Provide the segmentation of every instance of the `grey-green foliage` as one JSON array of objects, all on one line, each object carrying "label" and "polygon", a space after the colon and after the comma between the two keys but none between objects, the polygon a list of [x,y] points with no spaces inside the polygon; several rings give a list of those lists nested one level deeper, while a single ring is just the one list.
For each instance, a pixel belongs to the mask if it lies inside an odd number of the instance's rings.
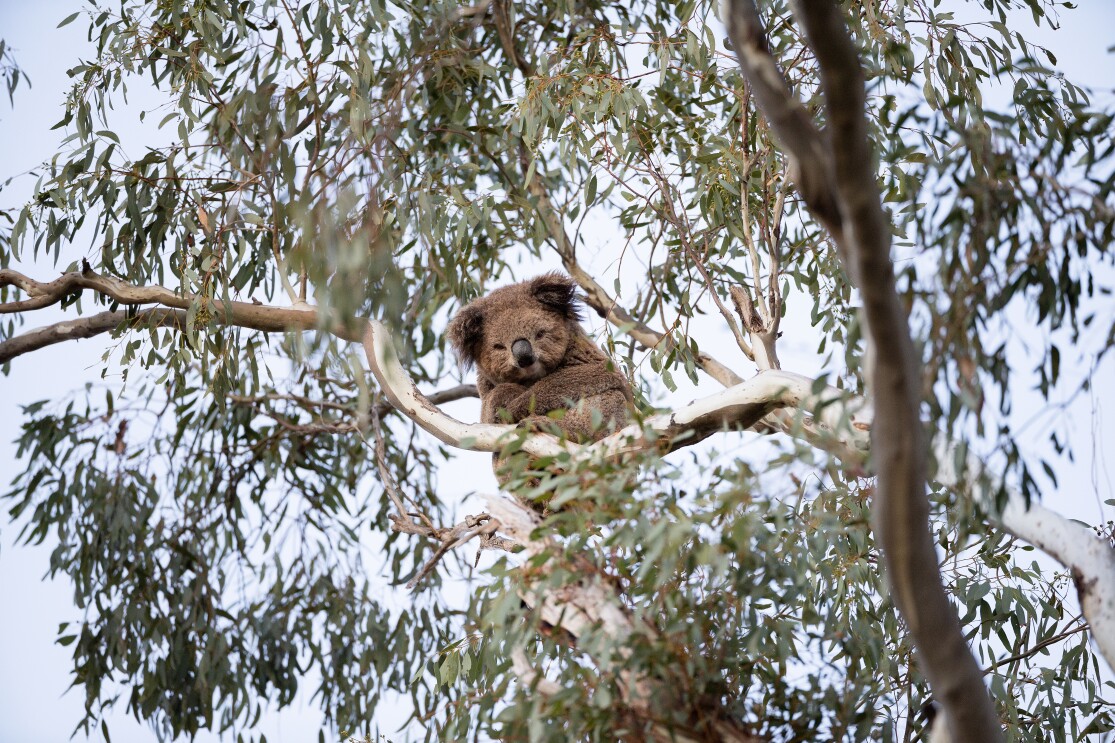
[{"label": "grey-green foliage", "polygon": [[[438,467],[450,453],[383,406],[346,345],[327,333],[281,339],[225,325],[207,302],[238,297],[285,305],[300,294],[327,310],[323,326],[361,316],[381,317],[395,329],[408,370],[424,389],[443,384],[454,368],[440,335],[447,312],[518,270],[518,257],[566,250],[561,224],[582,257],[604,249],[647,265],[645,282],[619,284],[633,314],[669,335],[649,356],[618,334],[613,347],[649,391],[683,373],[696,380],[701,337],[688,335],[689,319],[714,311],[695,263],[702,262],[720,290],[754,278],[746,235],[772,247],[788,302],[809,307],[825,360],[852,359],[842,385],[859,388],[853,296],[832,248],[787,187],[784,160],[747,94],[710,2],[322,2],[132,1],[91,5],[83,12],[97,55],[78,64],[61,124],[70,135],[0,239],[0,267],[19,257],[50,268],[78,235],[94,234],[93,268],[135,284],[161,284],[196,297],[186,331],[136,328],[109,355],[131,374],[121,400],[95,391],[28,407],[9,504],[28,541],[58,541],[51,568],[74,579],[79,610],[63,629],[92,724],[116,697],[167,737],[210,728],[250,731],[261,703],[286,704],[309,678],[332,730],[370,731],[383,694],[410,696],[415,734],[434,740],[497,736],[551,740],[638,738],[641,721],[621,709],[620,669],[663,681],[659,723],[702,732],[715,714],[731,716],[776,739],[899,740],[928,695],[898,616],[885,596],[869,521],[870,487],[804,448],[748,455],[748,436],[724,438],[729,454],[646,458],[621,471],[573,472],[541,483],[575,506],[552,518],[565,547],[526,573],[554,587],[599,574],[647,629],[621,650],[599,636],[577,646],[525,613],[513,587],[525,579],[512,557],[474,583],[464,612],[436,591],[440,581],[470,582],[469,560],[445,562],[417,594],[384,593],[415,575],[435,545],[390,531],[389,504],[371,443],[382,429],[385,464],[415,507],[446,526],[457,514],[438,498]],[[985,420],[981,388],[1008,408],[1011,373],[1003,329],[1011,311],[1060,336],[1037,359],[1042,394],[1059,389],[1061,354],[1102,354],[1110,344],[1084,345],[1111,258],[1111,114],[1062,77],[1004,13],[1026,4],[1042,24],[1053,3],[989,0],[964,8],[989,20],[965,26],[937,8],[862,0],[846,7],[870,79],[870,118],[882,185],[907,258],[900,286],[925,349],[927,410],[963,431]],[[1097,662],[1067,611],[1065,576],[1043,574],[1015,544],[987,531],[952,493],[940,493],[935,512],[949,583],[981,659],[1014,740],[1071,740],[1113,725]],[[797,94],[817,107],[816,69],[782,1],[764,4],[774,50]],[[108,127],[129,86],[153,86],[167,104],[142,115],[170,144],[138,153]],[[509,658],[520,647],[565,690],[550,698],[517,685]],[[997,417],[995,428],[1029,489],[1031,467]],[[624,246],[604,244],[583,219],[590,213],[624,234]],[[1003,112],[982,103],[988,80],[1001,80],[1012,101]],[[1046,640],[1068,631],[1065,659],[1042,658]],[[513,51],[501,43],[496,16],[508,9]],[[2,342],[33,317],[11,315],[0,328]],[[772,218],[779,193],[786,193],[784,218]],[[88,294],[70,312],[101,302]]]},{"label": "grey-green foliage", "polygon": [[25,85],[31,84],[27,75],[19,66],[17,59],[10,49],[6,39],[0,38],[0,83],[7,94],[10,103],[14,101],[14,94],[22,79]]}]

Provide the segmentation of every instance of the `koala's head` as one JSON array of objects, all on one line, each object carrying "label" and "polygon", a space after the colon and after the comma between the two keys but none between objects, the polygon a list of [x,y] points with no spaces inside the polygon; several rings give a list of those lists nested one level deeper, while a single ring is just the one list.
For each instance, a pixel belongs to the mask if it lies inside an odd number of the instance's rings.
[{"label": "koala's head", "polygon": [[482,374],[494,383],[513,382],[528,384],[542,378],[559,367],[580,329],[578,324],[580,319],[573,280],[559,273],[548,273],[530,280],[499,289],[470,303],[459,311],[448,325],[448,338],[466,365],[476,364]]}]

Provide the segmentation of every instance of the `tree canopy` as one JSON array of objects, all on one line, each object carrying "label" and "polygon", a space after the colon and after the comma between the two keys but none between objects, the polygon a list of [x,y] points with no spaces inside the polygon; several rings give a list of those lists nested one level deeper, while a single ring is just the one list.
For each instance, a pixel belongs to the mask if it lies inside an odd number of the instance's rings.
[{"label": "tree canopy", "polygon": [[[78,62],[58,126],[69,134],[41,169],[29,203],[0,205],[0,363],[5,371],[49,345],[96,337],[122,380],[25,405],[17,471],[3,499],[25,542],[56,544],[50,568],[75,583],[75,617],[59,631],[86,699],[86,730],[120,704],[168,739],[209,729],[251,736],[261,710],[311,688],[330,736],[381,733],[384,706],[406,705],[408,740],[924,740],[934,699],[954,740],[1102,740],[1115,726],[1110,664],[1115,661],[1115,553],[1111,523],[1085,525],[1056,514],[1057,468],[1073,467],[1072,442],[1056,429],[1044,454],[1020,447],[1015,402],[1026,389],[1051,402],[1090,388],[1115,340],[1111,311],[1115,108],[1060,74],[1054,54],[1027,41],[1021,20],[1049,26],[1071,3],[1007,0],[934,4],[898,0],[711,2],[264,0],[95,1],[61,22],[87,22],[96,55]],[[560,266],[578,283],[599,341],[635,386],[640,419],[616,435],[584,447],[508,426],[475,424],[463,400],[476,396],[442,335],[449,315],[487,289]],[[502,496],[489,489],[465,501],[445,497],[446,471],[463,457],[488,472],[488,451],[527,452]],[[137,152],[112,124],[141,86],[161,100],[138,118],[167,143]],[[19,60],[0,44],[0,74],[18,109]],[[57,305],[67,319],[42,325],[35,312]],[[544,519],[522,503],[538,496],[552,505]]]}]

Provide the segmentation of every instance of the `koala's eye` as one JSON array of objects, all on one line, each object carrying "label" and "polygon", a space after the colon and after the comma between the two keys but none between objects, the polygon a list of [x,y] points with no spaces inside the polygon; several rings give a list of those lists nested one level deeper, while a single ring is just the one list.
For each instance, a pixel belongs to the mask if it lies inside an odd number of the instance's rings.
[{"label": "koala's eye", "polygon": [[492,347],[496,350],[506,350],[506,346],[500,343],[497,343]]},{"label": "koala's eye", "polygon": [[535,340],[539,340],[543,338],[545,334],[544,330],[540,330],[536,332],[535,336]]}]

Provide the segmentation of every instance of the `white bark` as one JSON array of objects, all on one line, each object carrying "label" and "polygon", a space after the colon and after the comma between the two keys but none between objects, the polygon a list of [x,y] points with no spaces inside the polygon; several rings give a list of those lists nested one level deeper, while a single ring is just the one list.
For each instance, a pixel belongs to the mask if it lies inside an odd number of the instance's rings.
[{"label": "white bark", "polygon": [[[938,437],[934,444],[938,468],[936,478],[940,484],[984,495],[982,504],[993,524],[1040,549],[1071,571],[1081,607],[1099,651],[1115,670],[1115,546],[1087,526],[1067,518],[1035,502],[1027,503],[1024,495],[1015,489],[1003,486],[1001,479],[988,472],[984,463],[976,456]],[[999,491],[1006,493],[1006,501],[1000,513],[992,500]]]},{"label": "white bark", "polygon": [[[788,408],[812,416],[819,429],[834,436],[842,432],[841,440],[866,452],[866,438],[854,434],[870,427],[857,413],[862,403],[831,387],[823,387],[815,393],[816,380],[790,372],[772,370],[761,372],[751,379],[693,402],[679,410],[650,417],[641,424],[633,424],[593,444],[581,445],[560,441],[549,435],[536,433],[527,437],[522,448],[528,453],[537,456],[572,455],[579,460],[617,456],[657,448],[664,453],[699,441],[714,433],[736,427],[746,428],[758,424],[773,410]],[[508,436],[517,430],[515,426],[482,423],[466,424],[443,412],[423,396],[396,357],[387,328],[371,320],[364,341],[365,351],[373,372],[393,406],[444,443],[460,448],[477,451],[497,452],[506,444]]]}]

